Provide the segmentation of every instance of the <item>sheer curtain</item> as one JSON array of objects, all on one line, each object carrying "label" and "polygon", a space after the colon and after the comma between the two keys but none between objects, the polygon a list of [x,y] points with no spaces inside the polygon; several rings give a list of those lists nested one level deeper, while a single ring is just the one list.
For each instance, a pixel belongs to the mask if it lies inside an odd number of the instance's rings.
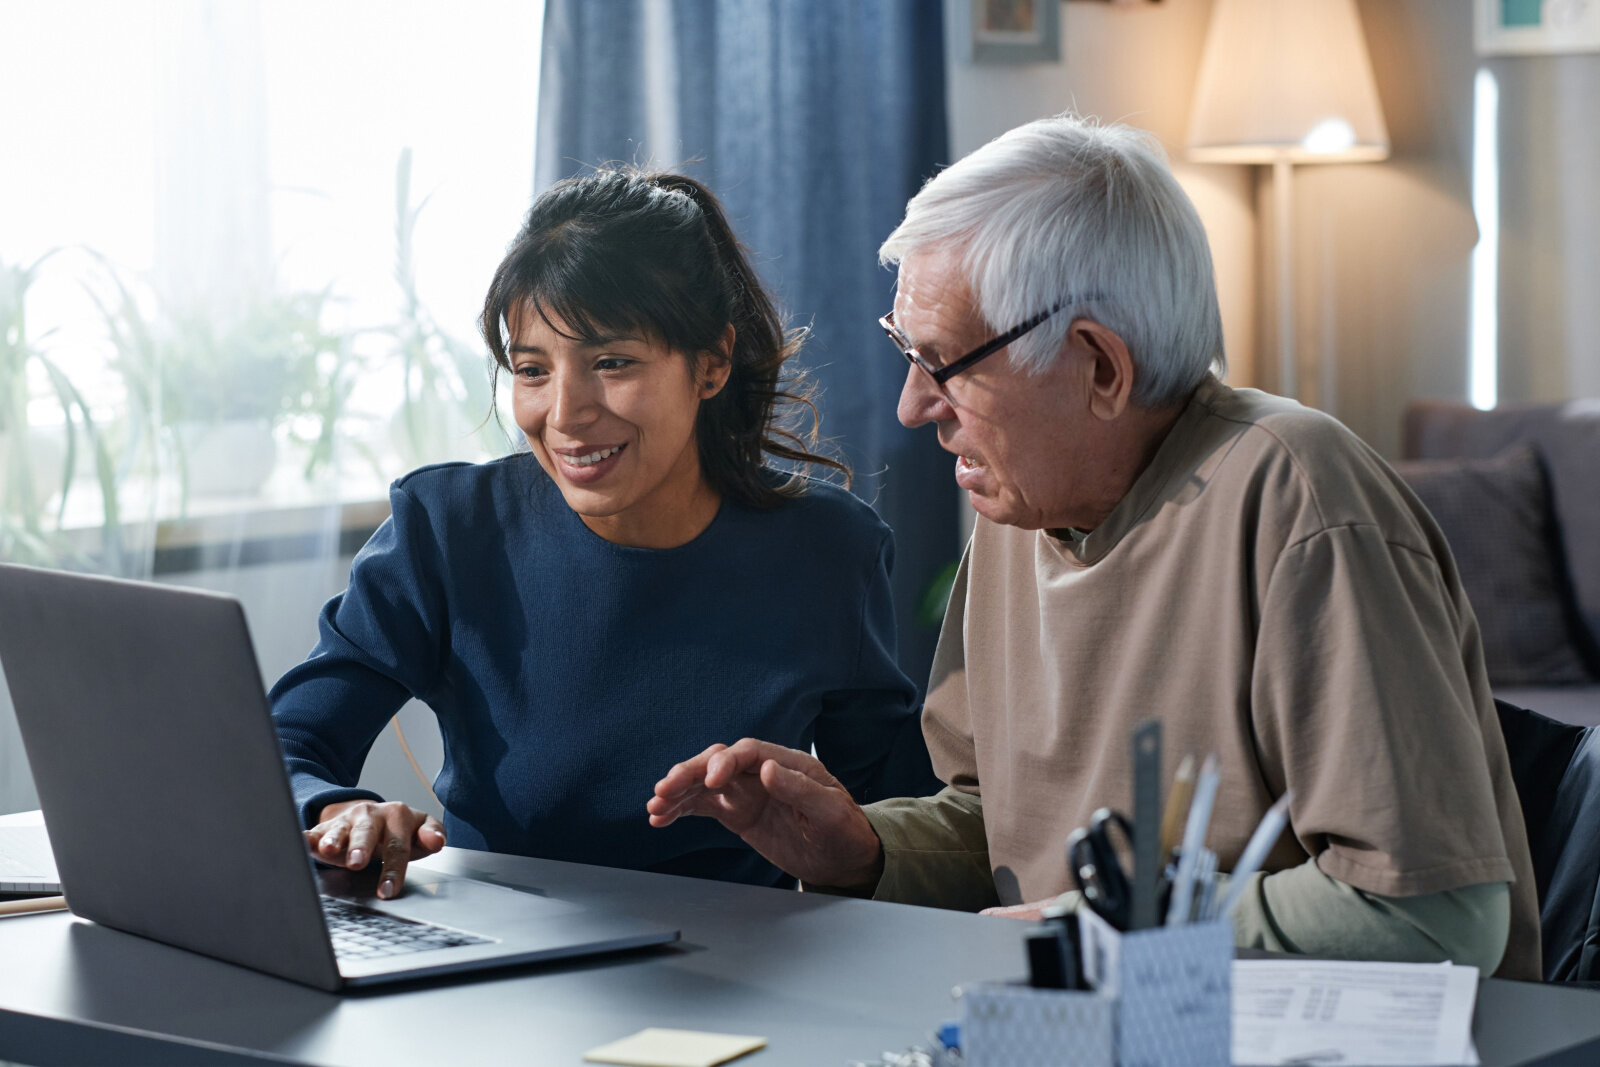
[{"label": "sheer curtain", "polygon": [[[0,69],[0,129],[6,130],[0,177],[0,559],[218,589],[244,601],[267,682],[310,650],[320,603],[343,586],[352,554],[387,513],[386,482],[425,461],[478,458],[510,447],[493,423],[479,426],[489,409],[486,353],[474,326],[484,287],[529,204],[543,9],[524,0],[491,0],[464,6],[369,0],[330,5],[302,0],[62,0],[0,5],[0,36],[16,45]],[[6,693],[0,688],[0,813],[36,803]],[[369,764],[374,787],[420,804],[426,794],[387,739]],[[412,730],[427,763],[436,731]]]},{"label": "sheer curtain", "polygon": [[891,306],[893,276],[876,265],[876,247],[900,219],[906,201],[947,156],[941,5],[918,0],[622,0],[601,4],[576,0],[546,0],[537,162],[539,186],[609,160],[680,169],[708,183],[726,203],[737,231],[796,324],[813,328],[802,360],[822,386],[823,432],[836,440],[857,473],[855,491],[874,504],[897,533],[895,591],[901,617],[901,661],[913,678],[925,680],[937,632],[917,611],[939,573],[959,554],[957,500],[950,478],[951,460],[927,430],[912,433],[899,426],[893,412],[905,369],[875,322]]}]

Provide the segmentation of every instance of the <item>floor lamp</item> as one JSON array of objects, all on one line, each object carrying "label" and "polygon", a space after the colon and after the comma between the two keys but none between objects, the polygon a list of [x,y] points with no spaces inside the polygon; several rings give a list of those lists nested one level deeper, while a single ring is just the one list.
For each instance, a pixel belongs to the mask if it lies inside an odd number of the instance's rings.
[{"label": "floor lamp", "polygon": [[1299,397],[1292,263],[1293,242],[1291,168],[1293,164],[1384,160],[1388,156],[1389,141],[1354,0],[1215,0],[1197,86],[1188,137],[1188,157],[1197,162],[1272,165],[1273,175],[1278,394]]}]

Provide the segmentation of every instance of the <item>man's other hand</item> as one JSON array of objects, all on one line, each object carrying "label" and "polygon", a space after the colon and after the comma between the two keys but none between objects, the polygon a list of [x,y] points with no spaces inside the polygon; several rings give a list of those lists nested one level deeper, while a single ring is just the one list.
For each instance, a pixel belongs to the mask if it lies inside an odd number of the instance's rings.
[{"label": "man's other hand", "polygon": [[1082,901],[1081,894],[1074,890],[1033,902],[1014,905],[990,907],[982,910],[980,915],[1032,921],[1040,921],[1046,917],[1074,914]]},{"label": "man's other hand", "polygon": [[819,761],[806,753],[747,737],[731,746],[714,745],[698,755],[673,767],[657,785],[647,807],[651,826],[666,827],[685,814],[715,818],[783,871],[813,885],[857,889],[876,885],[883,863],[881,844],[859,805]]}]

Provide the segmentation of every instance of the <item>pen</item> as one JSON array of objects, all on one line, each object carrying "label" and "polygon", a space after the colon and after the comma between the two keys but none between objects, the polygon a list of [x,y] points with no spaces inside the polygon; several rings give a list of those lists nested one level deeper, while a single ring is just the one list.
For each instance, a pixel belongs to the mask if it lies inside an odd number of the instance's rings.
[{"label": "pen", "polygon": [[1165,860],[1160,848],[1159,824],[1161,819],[1161,723],[1155,719],[1139,724],[1132,735],[1132,754],[1134,773],[1134,826],[1133,839],[1134,865],[1131,903],[1127,928],[1135,930],[1153,927],[1157,924],[1160,877]]},{"label": "pen", "polygon": [[61,910],[65,910],[67,906],[64,896],[57,895],[0,902],[0,917]]},{"label": "pen", "polygon": [[1190,806],[1181,848],[1177,874],[1173,887],[1166,920],[1167,925],[1180,925],[1188,923],[1193,896],[1194,876],[1208,828],[1220,778],[1217,756],[1213,753],[1207,756],[1202,765],[1193,800]]},{"label": "pen", "polygon": [[1292,789],[1286,789],[1284,793],[1267,811],[1253,833],[1231,875],[1228,891],[1222,899],[1218,914],[1220,918],[1228,918],[1243,892],[1246,881],[1258,870],[1288,822],[1288,810],[1294,794]]},{"label": "pen", "polygon": [[1194,879],[1196,886],[1192,911],[1192,921],[1200,922],[1208,921],[1214,917],[1211,910],[1215,894],[1218,859],[1217,854],[1209,849],[1202,849]]},{"label": "pen", "polygon": [[1193,754],[1185,754],[1178,767],[1162,817],[1160,835],[1162,857],[1168,857],[1179,844],[1185,815],[1192,800],[1194,789],[1195,762]]}]

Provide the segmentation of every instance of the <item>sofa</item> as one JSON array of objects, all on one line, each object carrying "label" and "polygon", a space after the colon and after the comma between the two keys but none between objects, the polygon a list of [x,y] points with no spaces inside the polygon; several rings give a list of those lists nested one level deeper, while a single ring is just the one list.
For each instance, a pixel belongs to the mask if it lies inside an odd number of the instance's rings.
[{"label": "sofa", "polygon": [[1403,415],[1402,460],[1394,465],[1437,519],[1449,542],[1482,633],[1491,683],[1498,698],[1578,726],[1600,724],[1600,400],[1504,406],[1483,412],[1461,403],[1428,400],[1411,403]]}]

